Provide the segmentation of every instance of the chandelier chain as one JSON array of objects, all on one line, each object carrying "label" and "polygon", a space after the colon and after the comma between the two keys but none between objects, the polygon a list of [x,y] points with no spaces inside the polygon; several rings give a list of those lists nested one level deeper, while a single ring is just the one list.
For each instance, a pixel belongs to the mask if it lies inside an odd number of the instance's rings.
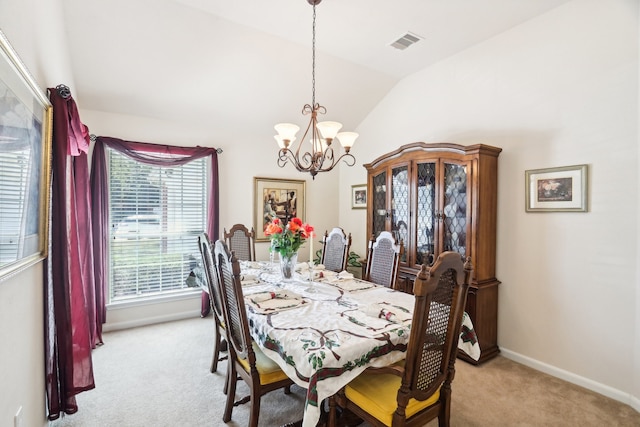
[{"label": "chandelier chain", "polygon": [[315,54],[316,50],[315,44],[316,36],[316,6],[314,2],[313,7],[313,15],[312,38],[312,107],[314,107],[316,103],[315,100],[315,68],[316,58]]}]

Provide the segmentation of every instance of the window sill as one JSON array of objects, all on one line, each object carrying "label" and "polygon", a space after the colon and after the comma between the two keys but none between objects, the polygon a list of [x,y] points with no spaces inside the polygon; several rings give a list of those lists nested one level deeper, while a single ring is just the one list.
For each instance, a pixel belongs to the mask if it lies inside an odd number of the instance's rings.
[{"label": "window sill", "polygon": [[158,304],[175,301],[191,299],[199,299],[201,296],[202,288],[193,288],[192,290],[179,292],[179,293],[145,297],[136,298],[132,299],[113,302],[106,305],[107,310],[112,311],[110,310],[126,309],[134,307]]}]

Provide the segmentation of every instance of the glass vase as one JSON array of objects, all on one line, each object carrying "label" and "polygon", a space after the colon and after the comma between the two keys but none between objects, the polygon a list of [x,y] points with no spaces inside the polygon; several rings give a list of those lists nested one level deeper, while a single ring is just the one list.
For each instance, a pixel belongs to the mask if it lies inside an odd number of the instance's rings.
[{"label": "glass vase", "polygon": [[298,254],[297,252],[288,256],[286,255],[280,254],[280,265],[282,280],[288,282],[293,280],[295,268],[297,264]]}]

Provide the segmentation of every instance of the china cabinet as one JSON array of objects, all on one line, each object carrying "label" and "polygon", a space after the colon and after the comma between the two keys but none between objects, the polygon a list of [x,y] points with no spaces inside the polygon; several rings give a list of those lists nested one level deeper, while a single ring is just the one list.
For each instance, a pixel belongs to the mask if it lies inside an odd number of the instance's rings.
[{"label": "china cabinet", "polygon": [[479,144],[468,146],[446,143],[429,143],[418,142],[405,145],[363,166],[368,170],[367,233],[375,238],[383,230],[389,231],[404,242],[404,253],[400,261],[397,288],[410,292],[414,279],[422,264],[431,265],[440,252],[456,251],[463,257],[471,257],[474,269],[466,309],[472,319],[482,352],[480,360],[476,362],[461,353],[460,357],[472,363],[482,363],[498,354],[497,337],[498,281],[495,276],[496,251],[497,165],[500,148]]}]

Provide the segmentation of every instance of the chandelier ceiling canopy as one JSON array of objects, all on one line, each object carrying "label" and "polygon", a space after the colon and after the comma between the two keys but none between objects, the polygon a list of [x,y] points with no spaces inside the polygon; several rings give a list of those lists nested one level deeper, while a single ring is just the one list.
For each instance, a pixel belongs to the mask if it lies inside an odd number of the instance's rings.
[{"label": "chandelier ceiling canopy", "polygon": [[[311,116],[303,137],[295,144],[297,132],[301,129],[297,125],[289,123],[280,123],[274,126],[278,134],[274,136],[280,148],[278,155],[278,166],[283,167],[290,162],[301,172],[309,172],[314,179],[317,173],[330,171],[342,160],[349,166],[353,166],[356,158],[349,152],[359,134],[353,132],[339,132],[342,127],[342,123],[331,121],[318,122],[318,114],[326,114],[326,108],[315,101],[315,52],[316,18],[316,7],[322,0],[306,0],[313,8],[312,69],[312,102],[303,106],[302,114]],[[344,150],[342,154],[334,153],[334,139],[338,139]],[[303,144],[308,140],[309,146],[303,149]]]}]

